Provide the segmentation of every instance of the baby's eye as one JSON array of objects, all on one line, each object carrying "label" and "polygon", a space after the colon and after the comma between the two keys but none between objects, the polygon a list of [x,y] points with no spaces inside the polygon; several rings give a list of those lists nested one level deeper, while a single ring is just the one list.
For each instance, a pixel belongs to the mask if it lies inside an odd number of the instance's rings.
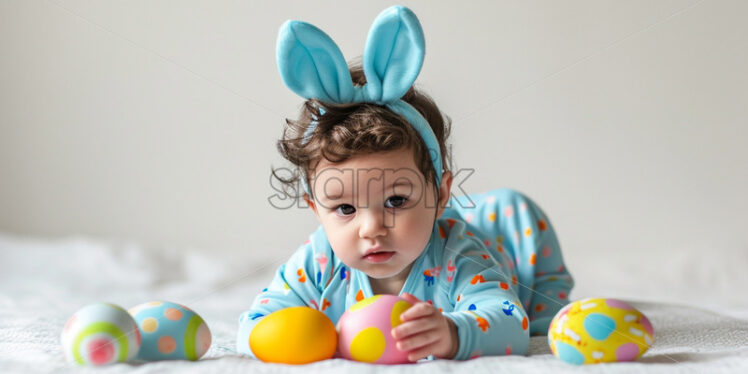
[{"label": "baby's eye", "polygon": [[386,207],[391,208],[398,208],[405,204],[407,200],[407,198],[402,196],[392,196],[385,203]]},{"label": "baby's eye", "polygon": [[352,205],[346,204],[342,204],[336,208],[336,212],[337,212],[342,215],[348,215],[352,214],[356,211],[354,207]]}]

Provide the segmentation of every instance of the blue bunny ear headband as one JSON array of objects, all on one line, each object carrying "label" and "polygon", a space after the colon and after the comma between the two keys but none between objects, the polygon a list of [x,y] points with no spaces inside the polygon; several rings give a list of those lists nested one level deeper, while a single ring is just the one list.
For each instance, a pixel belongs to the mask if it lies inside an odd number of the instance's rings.
[{"label": "blue bunny ear headband", "polygon": [[[421,69],[425,52],[425,42],[422,28],[415,14],[408,8],[401,6],[392,6],[379,14],[370,28],[363,56],[363,68],[367,83],[362,86],[354,86],[347,64],[339,48],[333,40],[319,28],[305,22],[290,20],[282,24],[278,36],[276,54],[279,71],[286,86],[305,99],[312,98],[331,103],[373,103],[384,106],[405,118],[422,138],[431,158],[436,173],[435,186],[439,187],[443,171],[439,144],[432,129],[424,117],[414,107],[400,99],[412,86]],[[303,142],[308,142],[316,126],[316,120],[306,129]],[[302,176],[304,190],[311,195],[306,179]],[[320,107],[320,114],[324,116],[324,111]]]}]

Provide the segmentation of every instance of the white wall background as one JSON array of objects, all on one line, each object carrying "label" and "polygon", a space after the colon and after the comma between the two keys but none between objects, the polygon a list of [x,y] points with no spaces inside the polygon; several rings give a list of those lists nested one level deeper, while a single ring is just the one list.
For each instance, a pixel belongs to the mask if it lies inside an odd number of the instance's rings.
[{"label": "white wall background", "polygon": [[[287,19],[305,19],[329,33],[349,59],[361,54],[371,20],[393,1],[346,2],[330,1],[0,1],[0,233],[47,238],[78,236],[139,243],[151,249],[188,248],[224,255],[253,253],[259,261],[284,258],[317,226],[309,209],[276,210],[268,203],[270,166],[285,166],[274,147],[285,117],[294,117],[302,101],[283,85],[276,70],[274,49],[278,27]],[[476,169],[461,186],[470,193],[504,186],[522,190],[544,207],[557,231],[570,269],[632,256],[661,270],[678,255],[698,253],[730,259],[747,251],[748,196],[748,2],[738,0],[598,1],[499,1],[439,2],[401,1],[417,13],[425,31],[428,55],[418,82],[452,118],[455,167]]]}]

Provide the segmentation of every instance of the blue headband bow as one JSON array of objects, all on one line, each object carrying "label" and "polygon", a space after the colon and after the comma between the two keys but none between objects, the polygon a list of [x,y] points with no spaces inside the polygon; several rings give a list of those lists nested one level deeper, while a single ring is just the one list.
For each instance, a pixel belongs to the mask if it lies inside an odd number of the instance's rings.
[{"label": "blue headband bow", "polygon": [[[363,68],[367,83],[362,86],[354,86],[347,64],[338,46],[329,36],[315,26],[304,22],[289,20],[282,25],[278,36],[276,54],[279,71],[286,86],[305,99],[314,98],[324,102],[339,103],[374,103],[384,106],[405,118],[414,128],[423,140],[431,158],[436,173],[435,184],[439,186],[443,172],[439,144],[432,129],[424,117],[414,107],[400,99],[412,86],[421,69],[425,52],[425,43],[422,28],[415,14],[408,8],[401,6],[392,6],[379,14],[370,28],[363,56]],[[305,133],[306,140],[310,137],[316,123],[312,122]],[[305,191],[310,192],[305,178],[301,178]]]}]

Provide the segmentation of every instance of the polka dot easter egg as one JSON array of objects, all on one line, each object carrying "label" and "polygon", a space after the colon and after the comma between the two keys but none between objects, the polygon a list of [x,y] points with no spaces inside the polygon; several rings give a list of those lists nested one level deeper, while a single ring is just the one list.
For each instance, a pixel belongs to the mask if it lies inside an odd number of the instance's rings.
[{"label": "polka dot easter egg", "polygon": [[64,326],[61,336],[63,350],[68,361],[81,365],[104,365],[119,362],[125,362],[135,357],[139,350],[141,343],[141,338],[135,321],[125,309],[109,303],[95,303],[83,307],[70,317]]},{"label": "polka dot easter egg", "polygon": [[189,308],[179,304],[163,301],[155,301],[138,305],[128,310],[135,320],[142,336],[142,345],[137,359],[148,361],[178,359],[197,360],[207,352],[211,343],[211,334],[207,325],[201,317]]},{"label": "polka dot easter egg", "polygon": [[355,304],[341,316],[337,324],[338,336],[338,348],[341,356],[345,358],[363,362],[385,364],[394,364],[409,363],[406,352],[399,350],[391,333],[392,328],[401,323],[400,314],[411,307],[410,303],[395,295],[377,295],[361,300]]},{"label": "polka dot easter egg", "polygon": [[633,361],[637,359],[649,349],[653,343],[654,332],[651,323],[644,314],[628,304],[619,300],[607,298],[588,298],[571,303],[560,310],[551,322],[548,333],[548,341],[554,355],[564,361],[573,364],[589,364],[605,362],[616,362]]}]

